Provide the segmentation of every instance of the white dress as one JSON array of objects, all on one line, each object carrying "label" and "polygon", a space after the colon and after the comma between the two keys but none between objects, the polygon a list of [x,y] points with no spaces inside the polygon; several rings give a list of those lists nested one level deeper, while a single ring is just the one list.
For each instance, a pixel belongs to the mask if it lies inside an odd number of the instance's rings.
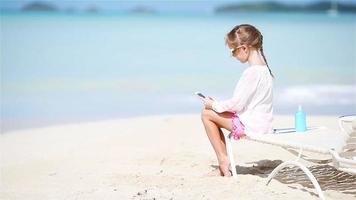
[{"label": "white dress", "polygon": [[222,101],[214,101],[212,105],[213,110],[219,113],[226,112],[231,112],[236,113],[245,127],[245,135],[256,134],[264,134],[273,132],[273,79],[269,72],[267,65],[253,65],[245,69],[235,88],[232,98]]}]

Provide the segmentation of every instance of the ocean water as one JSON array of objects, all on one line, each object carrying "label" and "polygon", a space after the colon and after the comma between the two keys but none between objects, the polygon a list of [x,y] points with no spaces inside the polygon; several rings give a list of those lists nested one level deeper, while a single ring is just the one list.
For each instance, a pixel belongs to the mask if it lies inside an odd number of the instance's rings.
[{"label": "ocean water", "polygon": [[70,14],[1,13],[0,17],[1,39],[0,59],[1,69],[1,112],[2,132],[18,129],[45,126],[54,124],[82,122],[114,118],[159,114],[186,113],[199,113],[203,104],[192,94],[197,90],[218,99],[229,98],[245,66],[230,56],[230,52],[224,43],[225,34],[236,24],[249,23],[258,27],[264,35],[264,49],[270,66],[275,76],[274,105],[275,114],[294,114],[299,103],[308,114],[320,114],[343,115],[356,113],[356,15],[342,14],[333,17],[326,14],[291,14],[277,13],[226,15],[113,14]]}]

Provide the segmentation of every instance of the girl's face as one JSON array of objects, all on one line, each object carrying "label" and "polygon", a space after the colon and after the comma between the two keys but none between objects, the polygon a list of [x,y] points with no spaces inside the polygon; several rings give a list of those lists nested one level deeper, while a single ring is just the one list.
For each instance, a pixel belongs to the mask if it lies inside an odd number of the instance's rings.
[{"label": "girl's face", "polygon": [[231,52],[233,57],[234,57],[240,61],[242,63],[246,63],[248,61],[249,53],[250,53],[249,48],[245,45],[239,45],[241,46],[234,47],[230,47]]}]

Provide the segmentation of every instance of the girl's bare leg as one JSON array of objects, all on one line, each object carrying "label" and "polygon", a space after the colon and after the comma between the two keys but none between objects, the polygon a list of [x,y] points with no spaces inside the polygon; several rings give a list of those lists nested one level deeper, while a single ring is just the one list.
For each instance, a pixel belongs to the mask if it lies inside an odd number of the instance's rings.
[{"label": "girl's bare leg", "polygon": [[[220,167],[217,168],[210,172],[205,175],[209,176],[224,176],[224,175],[220,169]],[[219,128],[220,136],[221,139],[222,137],[223,144],[226,148],[225,138],[221,129],[222,128]]]},{"label": "girl's bare leg", "polygon": [[231,131],[232,124],[232,120],[231,119],[233,115],[232,113],[217,113],[212,110],[208,109],[203,109],[202,114],[202,121],[204,125],[206,132],[215,152],[218,160],[220,169],[224,176],[231,176],[231,173],[229,171],[229,167],[230,163],[227,155],[225,138],[222,132],[221,128],[224,128],[230,131]]}]

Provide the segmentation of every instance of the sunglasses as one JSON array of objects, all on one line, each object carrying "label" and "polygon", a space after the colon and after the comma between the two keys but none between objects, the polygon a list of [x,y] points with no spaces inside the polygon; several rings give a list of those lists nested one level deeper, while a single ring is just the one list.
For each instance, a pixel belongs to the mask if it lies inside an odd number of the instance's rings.
[{"label": "sunglasses", "polygon": [[242,45],[239,46],[232,49],[230,49],[232,55],[235,55],[236,51],[240,48],[244,46]]}]

